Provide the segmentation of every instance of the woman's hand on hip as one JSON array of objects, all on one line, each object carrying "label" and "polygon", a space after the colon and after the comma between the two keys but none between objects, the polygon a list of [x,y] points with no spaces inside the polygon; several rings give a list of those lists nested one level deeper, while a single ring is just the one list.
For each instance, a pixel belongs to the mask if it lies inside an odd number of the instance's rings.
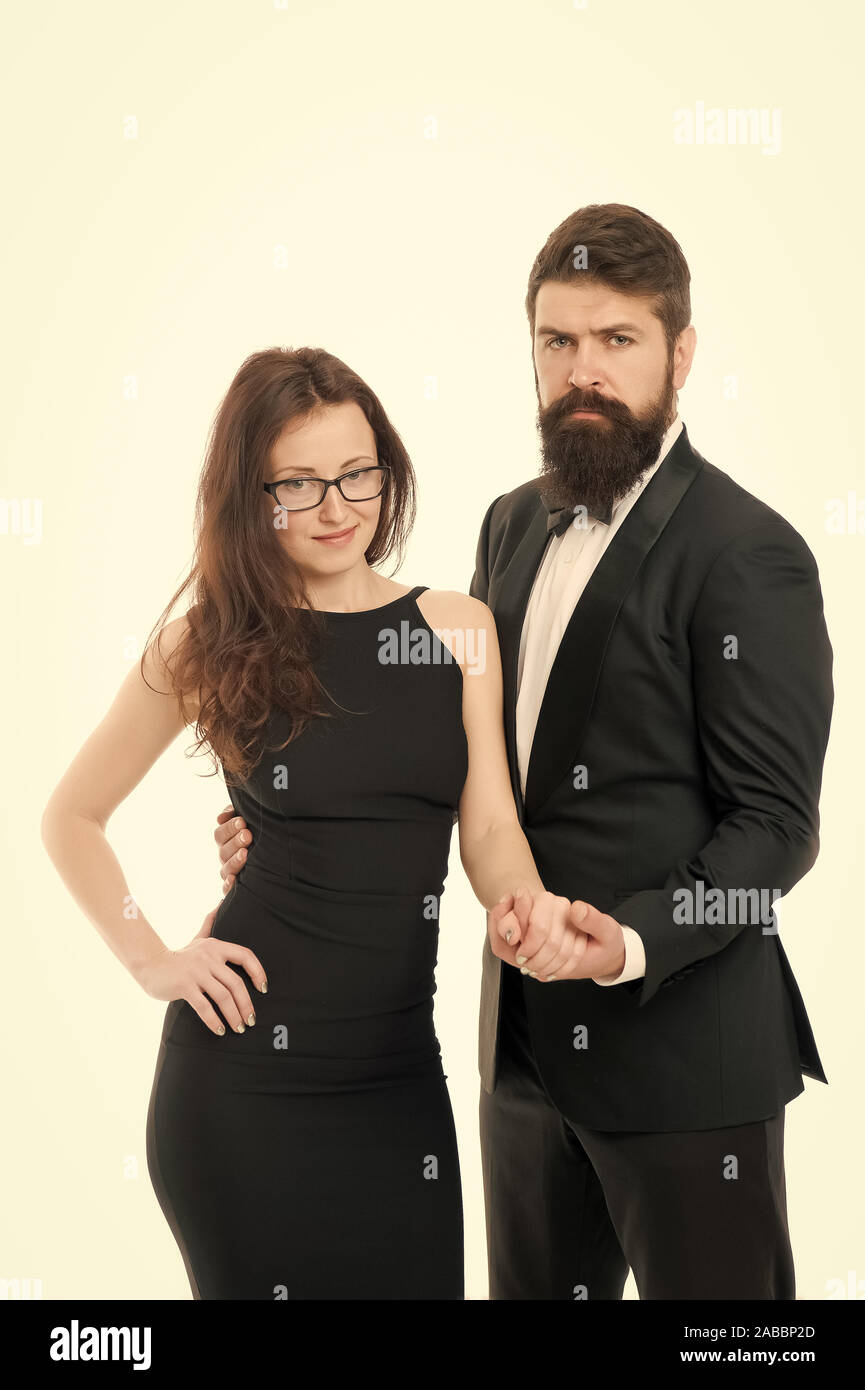
[{"label": "woman's hand on hip", "polygon": [[205,918],[201,929],[187,946],[177,951],[168,949],[148,962],[138,973],[137,978],[147,994],[154,998],[166,1001],[182,999],[189,1003],[208,1028],[216,1034],[224,1034],[225,1028],[213,1004],[218,1006],[226,1022],[234,1032],[242,1033],[255,1022],[254,1009],[246,984],[228,962],[241,966],[260,991],[267,992],[265,972],[258,958],[252,950],[239,944],[212,937],[211,932],[217,909],[213,909]]}]

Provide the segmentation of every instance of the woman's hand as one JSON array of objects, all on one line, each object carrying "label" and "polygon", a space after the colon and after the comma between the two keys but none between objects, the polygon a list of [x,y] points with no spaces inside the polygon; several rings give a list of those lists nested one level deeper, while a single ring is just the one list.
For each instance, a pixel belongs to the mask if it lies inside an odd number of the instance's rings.
[{"label": "woman's hand", "polygon": [[244,981],[226,962],[241,965],[261,992],[266,992],[267,983],[264,970],[254,951],[238,944],[214,938],[210,935],[217,909],[213,909],[205,918],[201,929],[187,946],[178,951],[166,949],[139,969],[136,978],[149,996],[164,1001],[182,999],[189,1003],[210,1030],[219,1035],[225,1034],[225,1028],[210,1001],[216,1003],[233,1031],[241,1033],[255,1022],[254,1009]]},{"label": "woman's hand", "polygon": [[516,895],[504,895],[489,913],[488,930],[492,952],[503,960],[542,982],[564,978],[580,978],[580,969],[589,938],[574,923],[569,899],[544,891],[533,893],[521,888]]}]

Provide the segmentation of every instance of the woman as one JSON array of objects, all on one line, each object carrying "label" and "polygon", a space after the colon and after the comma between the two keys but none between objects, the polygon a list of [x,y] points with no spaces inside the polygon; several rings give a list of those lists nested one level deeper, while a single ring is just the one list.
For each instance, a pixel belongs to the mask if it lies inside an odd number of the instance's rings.
[{"label": "woman", "polygon": [[[245,360],[220,406],[199,483],[195,563],[158,622],[191,584],[194,603],[153,641],[51,797],[43,823],[43,839],[64,880],[119,958],[151,997],[168,1000],[147,1120],[147,1161],[154,1188],[184,1258],[194,1298],[459,1299],[464,1297],[461,1188],[453,1120],[433,1019],[438,916],[453,823],[458,811],[461,858],[477,897],[488,909],[521,890],[533,896],[532,916],[559,945],[549,970],[579,954],[585,939],[567,922],[568,901],[545,893],[513,805],[502,729],[501,672],[494,621],[487,606],[465,595],[396,585],[373,568],[405,540],[414,515],[414,477],[406,451],[375,395],[339,360],[319,349],[271,349]],[[109,816],[186,724],[193,724],[220,763],[236,809],[255,832],[257,852],[188,947],[170,950],[137,910],[103,831]]]}]

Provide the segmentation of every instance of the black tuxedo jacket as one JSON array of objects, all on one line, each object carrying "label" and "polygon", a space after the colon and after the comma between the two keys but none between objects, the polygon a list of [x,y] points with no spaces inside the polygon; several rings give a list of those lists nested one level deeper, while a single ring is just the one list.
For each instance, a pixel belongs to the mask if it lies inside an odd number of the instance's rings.
[{"label": "black tuxedo jacket", "polygon": [[[540,709],[522,800],[515,739],[516,676],[521,629],[532,584],[548,540],[547,513],[535,479],[494,500],[483,521],[470,593],[487,603],[495,616],[503,663],[506,738],[514,796],[544,886],[555,894],[586,901],[638,931],[647,953],[645,978],[603,988],[588,980],[541,983],[522,975],[532,1046],[544,1084],[560,1111],[575,1122],[597,1129],[659,1131],[717,1128],[767,1118],[804,1089],[803,1075],[826,1081],[802,998],[770,916],[754,923],[733,890],[764,890],[763,904],[788,891],[812,867],[818,852],[818,801],[832,708],[832,660],[816,563],[802,537],[780,516],[693,450],[684,428],[599,561],[563,634]],[[484,943],[479,1062],[484,1089],[495,1089],[502,970],[507,969]],[[724,907],[711,909],[704,905],[709,889],[722,889]],[[688,909],[677,889],[690,889],[694,911]]]}]

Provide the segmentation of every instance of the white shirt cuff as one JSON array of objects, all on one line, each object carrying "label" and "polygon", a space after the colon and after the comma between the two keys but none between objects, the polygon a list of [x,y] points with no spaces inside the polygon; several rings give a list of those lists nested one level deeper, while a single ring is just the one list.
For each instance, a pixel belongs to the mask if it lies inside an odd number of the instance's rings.
[{"label": "white shirt cuff", "polygon": [[643,977],[646,971],[646,963],[645,950],[639,934],[633,929],[626,925],[622,925],[625,948],[625,961],[622,971],[617,975],[610,975],[598,978],[593,977],[594,983],[603,986],[616,984]]}]

